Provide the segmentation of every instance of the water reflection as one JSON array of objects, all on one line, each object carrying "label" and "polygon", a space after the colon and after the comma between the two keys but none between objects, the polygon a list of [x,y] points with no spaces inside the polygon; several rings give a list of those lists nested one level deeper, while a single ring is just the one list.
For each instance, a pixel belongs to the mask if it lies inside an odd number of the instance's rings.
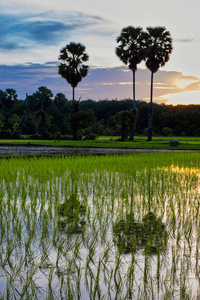
[{"label": "water reflection", "polygon": [[84,226],[86,223],[86,206],[79,201],[79,196],[78,191],[77,182],[74,182],[74,178],[72,175],[72,180],[71,189],[69,192],[69,196],[67,197],[66,198],[64,202],[59,204],[58,207],[58,223],[59,229],[63,231],[68,233],[69,235],[74,234],[82,233]]},{"label": "water reflection", "polygon": [[114,224],[113,229],[114,240],[118,247],[121,253],[129,253],[133,252],[142,248],[147,252],[151,254],[155,254],[164,251],[166,248],[168,235],[165,226],[162,222],[161,218],[156,216],[153,212],[148,212],[143,218],[141,222],[134,219],[134,215],[130,214],[126,215],[125,219],[121,219]]},{"label": "water reflection", "polygon": [[[191,299],[198,296],[200,287],[200,222],[199,169],[172,165],[167,168],[152,168],[139,171],[133,174],[125,173],[114,173],[104,170],[97,170],[92,174],[82,176],[74,171],[69,172],[62,176],[48,180],[36,181],[30,175],[25,187],[21,188],[24,181],[23,175],[18,177],[19,182],[10,184],[9,179],[2,187],[2,194],[0,222],[0,245],[1,279],[0,283],[1,297],[18,299],[23,294],[30,299],[39,295],[43,299],[53,298],[74,299],[163,299]],[[41,288],[40,281],[44,289],[44,294]],[[9,287],[11,292],[8,296]]]}]

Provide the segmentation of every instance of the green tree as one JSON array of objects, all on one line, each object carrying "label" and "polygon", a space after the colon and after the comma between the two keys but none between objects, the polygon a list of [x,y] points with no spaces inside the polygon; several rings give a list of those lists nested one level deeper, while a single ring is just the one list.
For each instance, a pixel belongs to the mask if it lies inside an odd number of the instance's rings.
[{"label": "green tree", "polygon": [[59,109],[63,107],[66,103],[68,101],[63,93],[57,93],[54,99],[54,104],[55,102],[56,107],[60,108]]},{"label": "green tree", "polygon": [[4,110],[2,111],[5,111],[6,99],[6,92],[5,92],[2,90],[0,90],[0,108]]},{"label": "green tree", "polygon": [[71,43],[67,45],[63,48],[60,50],[60,54],[59,59],[61,62],[58,68],[58,72],[72,87],[72,99],[73,101],[72,112],[75,112],[75,108],[74,104],[75,98],[74,91],[78,84],[82,79],[83,78],[87,76],[89,67],[88,66],[83,64],[83,63],[88,61],[89,57],[88,54],[84,51],[86,51],[86,47],[80,43],[76,43],[72,42]]},{"label": "green tree", "polygon": [[79,102],[77,101],[75,101],[73,105],[75,106],[74,112],[70,114],[69,120],[70,122],[74,140],[78,140],[79,138],[79,133],[80,129],[83,129],[88,127],[94,124],[95,120],[94,114],[93,110],[88,110],[84,111],[80,110]]},{"label": "green tree", "polygon": [[137,110],[135,109],[133,109],[129,111],[122,111],[118,112],[115,116],[115,120],[117,124],[119,127],[121,135],[121,140],[124,141],[126,140],[128,136],[128,132],[130,132],[130,129],[134,121],[137,117]]},{"label": "green tree", "polygon": [[17,100],[18,94],[17,96],[16,90],[12,89],[13,88],[9,88],[7,89],[6,90],[6,94],[7,100],[8,100],[14,104],[18,99]]},{"label": "green tree", "polygon": [[2,128],[3,128],[4,124],[0,119],[0,132]]},{"label": "green tree", "polygon": [[41,104],[39,99],[37,99],[35,93],[33,95],[29,95],[27,96],[28,108],[29,109],[31,113],[33,113],[41,109]]},{"label": "green tree", "polygon": [[[17,131],[19,132],[19,127],[21,119],[20,118],[15,112],[8,120],[9,129],[11,129],[13,133],[16,133]],[[18,135],[19,138],[19,133]]]},{"label": "green tree", "polygon": [[[137,65],[143,60],[145,59],[145,53],[146,53],[145,49],[146,45],[145,41],[146,37],[146,33],[144,33],[141,27],[137,27],[129,26],[122,29],[120,34],[117,38],[117,43],[119,43],[119,45],[115,50],[116,54],[122,62],[126,65],[128,65],[129,69],[131,69],[133,74],[133,109],[135,109],[135,73],[137,69]],[[130,140],[133,140],[135,131],[136,123],[137,119],[135,119],[134,122],[131,127],[130,134]]]},{"label": "green tree", "polygon": [[42,110],[40,111],[37,112],[37,114],[36,112],[34,116],[35,122],[37,125],[37,127],[40,123],[42,127],[42,136],[45,140],[47,136],[47,121],[45,112]]},{"label": "green tree", "polygon": [[45,113],[47,119],[47,111],[49,106],[51,105],[53,94],[51,90],[44,86],[40,86],[37,91],[33,94],[33,97],[36,99],[34,100],[40,104],[41,111],[42,109]]},{"label": "green tree", "polygon": [[171,35],[169,31],[167,31],[165,27],[147,27],[146,52],[146,64],[147,68],[151,71],[151,82],[150,103],[149,123],[148,132],[148,141],[152,141],[152,131],[153,111],[152,107],[153,99],[153,76],[155,72],[157,72],[160,67],[164,66],[169,59],[171,53],[173,48],[172,45],[172,40]]},{"label": "green tree", "polygon": [[0,100],[2,103],[4,107],[4,111],[5,110],[9,111],[10,116],[11,114],[10,109],[11,111],[11,109],[18,100],[18,96],[16,92],[17,91],[11,88],[7,88],[5,92],[1,91],[0,92]]}]

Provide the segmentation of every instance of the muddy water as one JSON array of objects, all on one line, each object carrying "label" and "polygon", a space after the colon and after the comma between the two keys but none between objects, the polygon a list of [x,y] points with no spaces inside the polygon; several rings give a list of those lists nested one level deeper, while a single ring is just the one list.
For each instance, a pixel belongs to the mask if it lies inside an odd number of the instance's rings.
[{"label": "muddy water", "polygon": [[112,148],[90,147],[68,147],[62,146],[64,147],[44,146],[14,146],[8,145],[10,146],[0,146],[0,155],[7,156],[13,156],[34,155],[75,155],[96,154],[123,154],[127,153],[146,152],[168,152],[173,151],[175,150],[142,149],[138,149],[116,148]]}]

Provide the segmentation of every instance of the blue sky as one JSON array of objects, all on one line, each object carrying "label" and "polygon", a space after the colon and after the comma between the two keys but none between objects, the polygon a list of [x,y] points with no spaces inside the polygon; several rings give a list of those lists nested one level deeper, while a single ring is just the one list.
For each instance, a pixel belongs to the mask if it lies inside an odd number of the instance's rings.
[{"label": "blue sky", "polygon": [[[63,92],[69,100],[71,96],[71,87],[57,74],[58,58],[60,49],[71,41],[84,43],[90,58],[88,63],[90,67],[89,75],[79,84],[76,90],[76,97],[83,99],[115,99],[132,98],[132,75],[126,66],[123,66],[115,54],[116,39],[123,27],[131,25],[144,27],[151,26],[164,26],[171,32],[174,50],[168,63],[155,74],[154,95],[154,102],[161,103],[178,104],[176,103],[188,104],[193,103],[200,104],[200,62],[199,58],[200,48],[199,18],[200,2],[195,0],[188,1],[184,0],[153,1],[143,0],[126,0],[119,2],[112,0],[83,0],[70,1],[66,0],[27,0],[1,0],[0,8],[0,89],[15,88],[21,100],[25,98],[26,93],[32,94],[39,86],[44,85],[51,89],[54,93]],[[142,63],[136,74],[136,98],[149,102],[150,82],[150,74]]]}]

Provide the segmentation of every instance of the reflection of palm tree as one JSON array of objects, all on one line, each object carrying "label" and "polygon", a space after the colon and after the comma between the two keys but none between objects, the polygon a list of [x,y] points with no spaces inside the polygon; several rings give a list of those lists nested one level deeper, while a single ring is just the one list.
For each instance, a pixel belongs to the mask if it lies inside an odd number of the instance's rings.
[{"label": "reflection of palm tree", "polygon": [[65,47],[60,50],[60,55],[59,60],[61,60],[61,63],[58,68],[58,73],[72,86],[73,94],[73,104],[75,100],[74,95],[74,91],[78,84],[88,73],[88,66],[84,65],[83,63],[88,61],[89,57],[87,53],[85,53],[86,48],[85,47],[85,46],[79,43],[74,43],[72,42]]},{"label": "reflection of palm tree", "polygon": [[66,231],[71,235],[71,234],[80,233],[82,232],[85,224],[86,223],[85,218],[86,210],[86,206],[82,204],[81,203],[79,199],[78,193],[78,189],[74,171],[72,171],[71,174],[71,191],[69,197],[66,198],[64,203],[60,203],[58,206],[59,224],[60,229]]},{"label": "reflection of palm tree", "polygon": [[[121,30],[121,34],[117,37],[117,43],[119,43],[119,45],[116,49],[116,54],[125,65],[129,65],[127,66],[132,70],[133,74],[133,107],[135,110],[135,73],[137,69],[137,65],[144,59],[145,59],[145,38],[146,34],[143,31],[141,27],[135,27],[129,26],[127,27],[126,27]],[[134,123],[132,129],[130,139],[133,140],[134,133],[135,127],[134,129],[135,125]]]},{"label": "reflection of palm tree", "polygon": [[160,67],[165,65],[168,60],[173,48],[172,47],[172,39],[169,31],[167,31],[165,27],[147,27],[147,43],[146,60],[146,64],[147,68],[151,71],[151,84],[150,105],[149,127],[148,130],[148,141],[152,141],[152,108],[153,88],[153,74],[158,71]]},{"label": "reflection of palm tree", "polygon": [[143,217],[142,222],[134,220],[133,213],[127,214],[125,218],[119,220],[114,224],[113,231],[114,235],[114,239],[118,246],[120,251],[123,253],[129,253],[138,247],[138,249],[143,248],[150,254],[155,254],[166,249],[167,239],[167,232],[161,218],[156,216],[153,212],[149,212]]}]

